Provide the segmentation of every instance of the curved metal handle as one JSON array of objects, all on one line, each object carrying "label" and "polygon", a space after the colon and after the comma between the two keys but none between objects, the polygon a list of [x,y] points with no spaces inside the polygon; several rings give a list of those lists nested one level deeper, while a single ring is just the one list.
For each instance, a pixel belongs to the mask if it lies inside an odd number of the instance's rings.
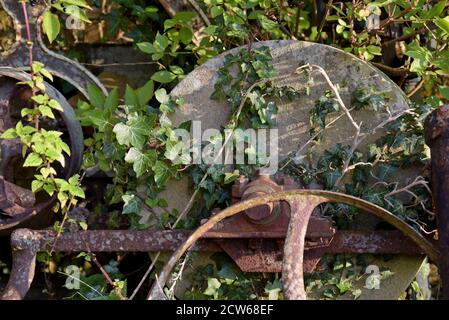
[{"label": "curved metal handle", "polygon": [[268,202],[281,201],[287,201],[291,204],[292,214],[287,233],[287,237],[284,249],[284,265],[283,270],[284,292],[287,299],[306,299],[302,274],[302,266],[305,232],[307,228],[307,223],[314,208],[321,203],[330,202],[335,202],[347,204],[370,213],[387,222],[398,229],[416,243],[433,261],[438,262],[440,258],[438,250],[424,237],[409,225],[388,211],[365,200],[341,193],[321,190],[293,190],[274,193],[266,196],[254,198],[241,202],[225,209],[213,216],[204,224],[197,229],[173,254],[167,262],[152,287],[147,297],[148,300],[159,299],[164,299],[165,295],[162,290],[177,262],[193,244],[220,221],[243,211]]}]

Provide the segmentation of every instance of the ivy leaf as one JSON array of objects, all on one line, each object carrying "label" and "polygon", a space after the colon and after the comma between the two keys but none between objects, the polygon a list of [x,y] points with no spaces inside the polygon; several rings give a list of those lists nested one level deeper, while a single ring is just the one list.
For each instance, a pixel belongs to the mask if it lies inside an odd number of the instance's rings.
[{"label": "ivy leaf", "polygon": [[167,166],[164,161],[156,161],[156,162],[152,169],[153,169],[155,175],[154,176],[154,180],[158,186],[162,186],[166,184],[167,180],[176,174],[176,168]]},{"label": "ivy leaf", "polygon": [[60,31],[60,23],[57,15],[54,14],[47,10],[44,14],[43,19],[43,24],[44,30],[47,36],[50,43],[51,43],[55,40],[58,35]]},{"label": "ivy leaf", "polygon": [[43,161],[40,155],[36,153],[30,153],[25,160],[24,164],[22,165],[25,167],[36,167],[40,166],[43,162]]},{"label": "ivy leaf", "polygon": [[336,181],[340,178],[341,174],[339,171],[328,171],[324,173],[325,185],[326,189],[331,190],[335,185]]},{"label": "ivy leaf", "polygon": [[136,115],[128,120],[126,124],[122,123],[119,123],[114,126],[113,131],[116,135],[117,140],[119,144],[129,146],[133,146],[141,150],[144,144],[145,144],[146,138],[150,133],[150,124],[146,121],[146,117],[140,117]]},{"label": "ivy leaf", "polygon": [[397,167],[391,166],[393,165],[384,164],[380,164],[379,167],[379,172],[377,176],[380,181],[389,181],[395,173],[397,171]]},{"label": "ivy leaf", "polygon": [[125,157],[125,161],[133,164],[133,169],[135,172],[137,177],[139,177],[148,171],[154,164],[157,158],[157,154],[155,150],[151,150],[145,153],[142,152],[136,148],[132,147],[128,152]]},{"label": "ivy leaf", "polygon": [[142,207],[142,202],[140,198],[134,194],[130,193],[127,193],[122,196],[122,200],[124,201],[124,205],[122,211],[123,214],[138,213],[139,213]]},{"label": "ivy leaf", "polygon": [[174,73],[164,70],[156,72],[152,75],[151,79],[157,82],[164,83],[169,83],[176,79],[176,75]]},{"label": "ivy leaf", "polygon": [[235,170],[231,173],[229,172],[225,172],[224,183],[224,184],[228,184],[236,180],[240,175],[239,170]]},{"label": "ivy leaf", "polygon": [[214,296],[214,298],[217,298],[218,296],[218,291],[221,285],[221,284],[218,279],[214,278],[208,278],[208,286],[206,290],[205,289],[204,294],[210,296]]},{"label": "ivy leaf", "polygon": [[268,293],[268,299],[271,300],[278,300],[279,298],[279,294],[282,290],[282,284],[280,280],[276,279],[272,282],[268,281],[264,289],[265,293]]},{"label": "ivy leaf", "polygon": [[169,102],[170,98],[165,89],[163,88],[156,90],[155,95],[156,99],[162,104],[165,104]]},{"label": "ivy leaf", "polygon": [[410,68],[410,71],[420,73],[422,72],[428,67],[430,59],[431,59],[432,55],[429,50],[420,46],[418,43],[414,42],[407,46],[407,50],[405,54],[413,58],[414,58]]},{"label": "ivy leaf", "polygon": [[231,264],[229,263],[225,263],[227,264],[224,264],[217,274],[217,275],[225,280],[227,284],[231,284],[237,277],[237,276]]},{"label": "ivy leaf", "polygon": [[277,106],[274,102],[270,101],[267,105],[266,108],[263,108],[258,111],[261,122],[265,124],[266,122],[270,127],[276,125],[277,110]]},{"label": "ivy leaf", "polygon": [[102,132],[106,130],[106,127],[109,123],[108,119],[105,118],[105,114],[103,111],[97,110],[95,110],[89,113],[89,120],[97,127],[100,132]]},{"label": "ivy leaf", "polygon": [[364,199],[368,201],[377,205],[382,206],[384,205],[384,195],[377,193],[371,193],[363,196],[363,200]]},{"label": "ivy leaf", "polygon": [[183,163],[185,164],[190,163],[191,159],[188,148],[186,148],[186,145],[181,141],[171,140],[166,143],[166,150],[164,154],[165,157],[170,160],[174,163],[178,164],[179,163]]}]

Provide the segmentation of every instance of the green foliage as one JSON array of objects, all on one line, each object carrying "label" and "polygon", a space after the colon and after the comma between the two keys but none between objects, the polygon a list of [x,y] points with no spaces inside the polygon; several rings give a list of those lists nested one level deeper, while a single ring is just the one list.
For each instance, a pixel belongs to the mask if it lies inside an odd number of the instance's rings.
[{"label": "green foliage", "polygon": [[[33,104],[33,108],[23,108],[21,111],[22,121],[18,121],[15,127],[7,129],[0,137],[3,139],[12,139],[19,138],[22,145],[22,154],[25,159],[22,165],[24,167],[32,167],[36,168],[35,180],[31,181],[31,189],[34,194],[43,191],[52,197],[55,193],[59,202],[55,210],[60,209],[65,215],[71,206],[77,204],[77,199],[85,197],[84,191],[80,186],[79,176],[75,175],[66,180],[57,177],[57,172],[54,165],[56,161],[64,168],[66,160],[65,155],[70,156],[70,148],[62,139],[63,132],[52,130],[46,130],[40,126],[40,119],[47,118],[55,119],[54,111],[63,112],[62,108],[56,100],[49,97],[45,92],[45,87],[44,78],[51,80],[53,79],[52,75],[47,71],[42,63],[33,61],[32,68],[33,72],[31,81],[21,82],[32,89],[33,94],[30,100]],[[27,124],[23,125],[22,120]]]},{"label": "green foliage", "polygon": [[[119,0],[105,19],[108,23],[107,38],[123,31],[159,68],[142,88],[127,87],[124,97],[119,97],[118,90],[113,90],[105,97],[97,87],[89,86],[90,101],[79,104],[77,114],[83,125],[95,128],[93,134],[85,140],[84,169],[99,169],[112,175],[104,206],[123,205],[122,213],[128,217],[130,228],[147,228],[147,213],[157,209],[162,211],[158,228],[171,227],[179,214],[174,210],[167,210],[167,201],[157,196],[170,180],[184,174],[191,175],[195,187],[200,190],[195,214],[181,222],[177,227],[192,228],[214,208],[229,206],[231,181],[241,174],[250,174],[254,167],[240,166],[228,173],[223,166],[196,166],[186,168],[179,164],[179,145],[172,137],[173,127],[168,117],[183,102],[166,94],[170,89],[197,65],[226,50],[245,44],[248,49],[226,57],[225,65],[219,70],[213,98],[226,102],[234,113],[241,107],[241,114],[234,115],[227,127],[270,127],[276,125],[277,99],[292,98],[298,93],[291,89],[275,87],[270,80],[277,73],[270,63],[273,59],[267,48],[252,49],[252,42],[273,39],[297,39],[329,44],[354,54],[363,60],[376,62],[379,67],[386,66],[401,74],[397,80],[406,89],[407,77],[419,77],[423,84],[422,96],[427,104],[414,106],[414,112],[406,114],[388,125],[387,132],[364,152],[339,144],[324,152],[315,167],[306,162],[286,167],[308,183],[314,183],[330,190],[339,190],[368,200],[390,210],[402,218],[415,220],[424,215],[425,207],[430,205],[428,190],[419,184],[410,190],[420,198],[406,204],[392,193],[396,190],[392,178],[397,170],[420,164],[427,158],[422,131],[422,120],[429,110],[449,100],[449,85],[446,75],[449,69],[447,39],[449,35],[447,1],[439,1],[427,6],[428,1],[363,1],[332,3],[316,12],[313,1],[303,1],[300,7],[296,2],[257,0],[209,0],[197,1],[211,22],[203,28],[198,28],[201,19],[195,11],[180,12],[169,18],[157,4],[139,0]],[[271,299],[282,297],[280,280],[259,278],[234,272],[228,265],[207,266],[195,275],[197,283],[185,296],[190,299],[207,298],[219,299],[267,297]],[[77,181],[56,184],[50,177],[56,173],[45,166],[46,161],[62,162],[64,158],[55,154],[70,153],[55,132],[34,131],[34,126],[19,122],[17,127],[4,133],[4,138],[19,138],[28,149],[38,144],[38,148],[26,154],[25,165],[36,167],[40,173],[33,182],[33,191],[44,190],[51,195],[56,191],[81,196],[81,190],[75,188]],[[311,135],[325,129],[331,117],[342,113],[332,92],[326,92],[316,102],[310,113]],[[386,96],[372,88],[361,87],[354,91],[350,107],[356,110],[385,110]],[[54,117],[55,107],[44,94],[33,99],[40,107],[22,111],[22,115],[29,122],[38,117]],[[326,212],[333,217],[339,227],[347,227],[357,211],[347,206],[330,205]],[[350,292],[356,297],[360,294],[349,281],[340,278],[322,293],[325,298],[332,298]],[[55,14],[48,12],[44,18],[44,28],[50,43],[61,33]],[[55,2],[52,11],[64,11],[61,3],[74,4],[83,9],[78,14],[81,21],[88,21],[84,9],[90,9],[84,1],[72,0]],[[44,77],[52,77],[42,69],[37,71],[34,86],[42,90]],[[375,15],[381,15],[380,28],[368,29],[368,22]],[[336,186],[345,176],[344,167],[347,160],[349,165],[356,165],[340,185]],[[337,262],[329,268],[336,272],[350,267]],[[261,288],[253,289],[251,279],[266,282]],[[314,81],[310,76],[303,81],[310,84]],[[318,134],[313,143],[319,143],[322,136]],[[68,201],[63,194],[60,201]],[[373,184],[373,180],[386,183]]]},{"label": "green foliage", "polygon": [[194,271],[188,275],[188,280],[193,284],[185,293],[183,298],[189,300],[211,299],[218,300],[244,300],[265,299],[277,299],[282,295],[280,293],[282,286],[281,282],[276,278],[258,273],[242,273],[239,269],[229,257],[221,253],[218,253],[211,256],[213,263],[196,267]]},{"label": "green foliage", "polygon": [[[77,115],[83,125],[95,128],[93,135],[86,139],[85,143],[88,149],[84,157],[84,165],[86,169],[96,166],[103,171],[113,173],[112,183],[108,188],[108,196],[106,200],[106,204],[124,203],[123,212],[129,216],[132,228],[143,228],[147,225],[143,222],[141,209],[147,201],[157,197],[157,193],[165,188],[166,182],[171,178],[176,177],[180,165],[172,163],[171,159],[167,158],[164,151],[173,141],[172,134],[173,129],[170,121],[167,116],[183,103],[181,99],[174,99],[167,95],[165,89],[159,89],[154,92],[154,84],[152,79],[140,88],[136,89],[127,86],[124,98],[125,105],[121,105],[117,89],[112,90],[106,98],[95,86],[89,89],[90,103],[80,102]],[[147,186],[146,195],[137,194],[136,190],[138,186]],[[150,101],[154,95],[159,105],[158,109],[151,107]]]},{"label": "green foliage", "polygon": [[[58,0],[50,2],[52,8],[80,22],[84,22],[89,23],[90,21],[87,16],[86,11],[91,9],[85,0]],[[53,14],[49,8],[43,15],[43,29],[50,43],[54,41],[61,32],[61,27],[60,16],[54,13]]]},{"label": "green foliage", "polygon": [[43,24],[44,30],[47,36],[50,43],[52,43],[56,38],[60,31],[60,23],[58,17],[54,14],[49,11],[48,11],[44,13],[43,20]]},{"label": "green foliage", "polygon": [[[373,144],[369,145],[367,151],[353,150],[350,145],[343,145],[339,143],[327,150],[323,151],[318,160],[316,166],[307,161],[297,164],[290,163],[285,168],[286,173],[297,176],[308,185],[315,184],[323,186],[326,190],[341,191],[359,197],[385,208],[405,220],[427,219],[428,211],[426,207],[431,208],[430,194],[423,177],[417,177],[412,186],[407,192],[413,194],[413,198],[408,200],[401,198],[397,183],[395,179],[398,169],[417,168],[413,166],[424,166],[425,162],[429,155],[424,141],[423,120],[430,111],[430,106],[425,104],[421,105],[414,104],[412,112],[407,112],[384,125],[386,132]],[[315,102],[315,106],[310,112],[311,133],[312,139],[318,133],[319,138],[326,129],[326,120],[343,112],[338,105],[331,92],[327,92]],[[372,88],[368,89],[360,87],[353,90],[350,108],[356,110],[371,110],[377,112],[386,109],[386,96]],[[358,211],[346,205],[328,205],[326,213],[333,218],[340,228],[347,228]],[[343,179],[348,173],[347,168],[351,168],[350,178]],[[313,153],[313,146],[307,150],[308,157]],[[420,227],[416,223],[414,227]]]},{"label": "green foliage", "polygon": [[[90,275],[86,272],[83,273],[78,280],[80,284],[80,288],[74,290],[76,295],[80,296],[84,300],[119,300],[116,291],[118,288],[124,297],[126,297],[127,287],[127,281],[119,270],[119,263],[112,259],[109,263],[103,266],[104,270],[113,280],[117,289],[114,290],[108,282],[103,274],[90,272]],[[89,255],[84,254],[78,256],[90,260]]]},{"label": "green foliage", "polygon": [[[373,260],[372,256],[365,254],[357,255],[339,254],[334,256],[326,255],[321,258],[320,267],[311,274],[305,276],[305,284],[307,292],[317,294],[317,298],[326,300],[335,299],[344,295],[357,299],[361,296],[360,282],[366,281],[369,274],[365,273],[366,268]],[[382,281],[392,276],[393,273],[387,269],[381,267],[379,276],[379,280]]]}]

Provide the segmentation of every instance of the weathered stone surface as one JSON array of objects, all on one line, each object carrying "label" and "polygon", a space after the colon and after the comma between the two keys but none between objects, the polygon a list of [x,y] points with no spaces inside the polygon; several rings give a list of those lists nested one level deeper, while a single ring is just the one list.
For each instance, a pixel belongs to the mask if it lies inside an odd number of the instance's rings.
[{"label": "weathered stone surface", "polygon": [[[361,86],[368,89],[372,86],[378,91],[384,92],[388,99],[387,104],[392,115],[408,108],[406,97],[400,88],[385,75],[370,64],[340,50],[332,47],[313,43],[294,41],[266,41],[253,44],[253,47],[269,46],[274,59],[273,63],[279,71],[279,75],[285,75],[282,81],[274,82],[280,85],[288,85],[298,89],[304,88],[305,82],[304,78],[294,73],[297,67],[307,64],[319,65],[326,71],[333,83],[339,85],[342,98],[346,106],[350,109],[352,92]],[[236,48],[210,60],[193,71],[171,91],[171,96],[183,96],[185,104],[170,117],[175,126],[189,120],[201,120],[202,130],[210,128],[219,128],[228,123],[232,111],[225,103],[210,99],[217,77],[217,70],[223,64],[225,54],[236,53],[241,48]],[[284,102],[279,105],[278,119],[279,139],[279,159],[281,160],[299,148],[310,139],[309,132],[309,112],[318,98],[330,88],[321,73],[313,72],[314,83],[309,94],[288,103]],[[396,256],[389,263],[396,275],[404,274],[386,281],[384,286],[374,294],[370,291],[362,294],[362,298],[385,299],[397,299],[413,278],[423,261],[423,257],[414,257]],[[350,145],[354,139],[355,131],[347,117],[343,115],[332,128],[326,130],[322,144],[314,149],[315,161],[323,151],[339,143]],[[169,200],[169,207],[183,211],[193,191],[189,186],[189,178],[178,181],[173,181],[161,196]],[[362,132],[368,132],[388,118],[388,112],[354,111],[351,113],[357,123],[363,122]],[[379,129],[374,134],[370,134],[359,147],[363,150],[386,131]],[[359,228],[372,228],[378,221],[362,214]],[[410,176],[410,172],[400,174],[398,181]]]},{"label": "weathered stone surface", "polygon": [[[273,63],[278,70],[280,76],[289,76],[281,81],[273,81],[281,85],[288,85],[298,89],[304,88],[305,82],[303,76],[298,75],[294,72],[297,67],[307,64],[315,64],[321,66],[328,74],[332,82],[340,86],[340,93],[346,105],[350,108],[351,93],[360,86],[367,88],[374,86],[378,91],[385,92],[388,98],[388,104],[392,112],[407,108],[406,98],[401,89],[385,75],[373,66],[339,49],[324,45],[297,41],[265,41],[253,44],[254,47],[268,46],[273,56]],[[223,102],[209,99],[218,76],[216,71],[223,64],[225,54],[236,54],[240,48],[236,48],[206,62],[192,72],[172,90],[171,95],[176,96],[182,96],[185,100],[184,106],[171,117],[172,121],[176,125],[188,120],[201,120],[202,129],[217,128],[228,123],[231,112],[230,108]],[[314,82],[309,96],[305,95],[289,103],[279,104],[278,125],[280,141],[279,150],[280,159],[286,156],[289,152],[296,150],[310,138],[308,133],[309,127],[308,121],[309,113],[315,102],[325,91],[330,89],[323,76],[314,71],[313,76]],[[335,126],[327,131],[322,148],[326,149],[338,142],[345,144],[350,144],[355,133],[346,117],[342,117]],[[354,119],[358,122],[363,121],[365,131],[376,126],[387,118],[387,113],[368,111],[353,112]],[[371,142],[379,135],[372,135],[364,144]]]},{"label": "weathered stone surface", "polygon": [[[355,287],[360,288],[362,292],[358,299],[363,300],[396,300],[401,297],[422,266],[424,261],[422,257],[410,256],[399,256],[387,261],[383,261],[382,259],[378,259],[372,262],[382,270],[383,268],[393,273],[393,274],[380,282],[379,289],[367,287],[366,284],[366,280],[368,276],[372,275],[371,273],[363,277],[356,283]],[[355,298],[350,294],[345,294],[340,299],[345,300]]]}]

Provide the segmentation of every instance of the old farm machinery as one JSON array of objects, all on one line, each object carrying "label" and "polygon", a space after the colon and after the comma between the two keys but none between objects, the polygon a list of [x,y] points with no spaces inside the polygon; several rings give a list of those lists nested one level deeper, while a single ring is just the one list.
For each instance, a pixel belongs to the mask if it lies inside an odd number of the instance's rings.
[{"label": "old farm machinery", "polygon": [[[284,172],[270,176],[262,174],[237,179],[232,188],[233,205],[219,212],[214,212],[209,219],[196,230],[92,230],[62,234],[54,245],[56,233],[52,229],[36,230],[22,228],[32,216],[43,217],[54,199],[36,199],[28,189],[15,183],[18,176],[16,163],[20,157],[17,142],[1,140],[1,168],[3,177],[0,182],[0,231],[11,232],[11,244],[13,255],[13,267],[9,281],[2,295],[2,299],[24,299],[31,285],[34,277],[37,253],[51,249],[55,252],[76,252],[83,251],[102,252],[128,251],[133,252],[174,251],[148,296],[149,300],[165,298],[161,291],[178,259],[189,249],[208,252],[225,251],[244,272],[282,272],[285,297],[289,299],[306,299],[303,275],[313,271],[324,254],[347,253],[396,254],[397,269],[393,271],[398,275],[388,288],[381,289],[382,297],[394,298],[409,285],[426,255],[440,267],[445,298],[449,296],[448,248],[449,244],[447,220],[444,215],[447,204],[444,187],[447,182],[447,129],[449,112],[445,106],[433,112],[426,124],[426,140],[432,151],[432,182],[439,229],[438,243],[424,235],[390,212],[368,201],[341,193],[319,190],[321,186],[309,185]],[[388,118],[399,114],[408,107],[406,99],[399,88],[382,73],[370,65],[340,50],[323,45],[294,41],[268,41],[254,44],[255,48],[264,46],[269,47],[274,58],[273,62],[282,77],[278,83],[299,88],[304,84],[293,70],[302,65],[318,66],[326,71],[333,83],[348,83],[342,98],[346,103],[357,86],[373,87],[388,94],[388,112],[350,111],[356,121],[365,123],[361,149],[383,134]],[[185,98],[185,105],[171,117],[175,126],[187,120],[199,120],[204,128],[219,128],[227,122],[231,112],[220,102],[209,98],[217,79],[216,74],[226,55],[237,52],[238,47],[209,61],[196,69],[175,87],[171,94]],[[14,124],[14,107],[20,107],[13,100],[17,82],[27,79],[25,58],[30,45],[25,39],[24,18],[16,0],[1,0],[2,6],[14,20],[17,34],[16,43],[0,64],[2,132]],[[307,148],[309,137],[307,126],[307,116],[313,103],[329,86],[326,76],[318,72],[311,88],[311,94],[302,96],[294,102],[281,104],[277,125],[279,132],[279,158],[283,160],[303,146]],[[53,74],[69,82],[86,96],[86,83],[92,82],[105,91],[99,80],[79,65],[46,49],[41,38],[39,20],[45,8],[41,6],[30,7],[33,44],[33,54],[48,67]],[[60,92],[48,85],[48,94],[57,99],[64,108],[58,123],[50,124],[66,127],[72,155],[64,173],[68,177],[79,169],[83,150],[81,129],[70,106]],[[320,216],[319,205],[332,202],[348,205],[363,211],[355,230],[337,230],[328,218]],[[316,154],[322,153],[327,147],[340,143],[348,143],[361,133],[354,132],[350,119],[342,116],[331,129]],[[188,179],[169,183],[164,194],[172,208],[184,208],[192,194]],[[420,168],[415,171],[404,171],[397,176],[398,183],[416,175]],[[390,228],[378,228],[380,222],[386,222]],[[377,298],[367,291],[364,298]]]}]

